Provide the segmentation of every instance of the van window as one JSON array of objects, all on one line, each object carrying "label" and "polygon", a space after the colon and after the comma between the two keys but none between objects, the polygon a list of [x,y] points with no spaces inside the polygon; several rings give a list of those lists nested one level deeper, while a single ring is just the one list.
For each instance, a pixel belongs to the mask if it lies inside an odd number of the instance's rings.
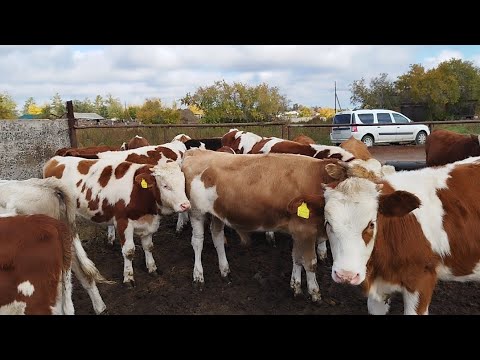
[{"label": "van window", "polygon": [[384,123],[392,123],[392,121],[391,117],[389,113],[377,113],[377,119],[379,124]]},{"label": "van window", "polygon": [[373,122],[374,118],[373,113],[367,113],[363,114],[357,114],[357,116],[363,124],[373,124]]},{"label": "van window", "polygon": [[409,123],[409,120],[404,116],[400,114],[394,113],[392,113],[392,115],[395,121],[395,123]]},{"label": "van window", "polygon": [[350,124],[351,116],[351,114],[336,114],[333,120],[333,124],[341,124],[343,125]]}]

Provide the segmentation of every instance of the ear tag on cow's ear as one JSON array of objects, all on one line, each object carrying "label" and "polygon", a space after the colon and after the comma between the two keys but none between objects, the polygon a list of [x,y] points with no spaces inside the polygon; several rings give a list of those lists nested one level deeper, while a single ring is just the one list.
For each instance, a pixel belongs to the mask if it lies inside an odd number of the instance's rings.
[{"label": "ear tag on cow's ear", "polygon": [[305,202],[301,202],[303,203],[297,208],[297,215],[302,218],[308,219],[310,214],[310,210],[308,208],[306,203]]},{"label": "ear tag on cow's ear", "polygon": [[146,189],[148,186],[148,185],[145,179],[143,178],[141,182],[141,187]]}]

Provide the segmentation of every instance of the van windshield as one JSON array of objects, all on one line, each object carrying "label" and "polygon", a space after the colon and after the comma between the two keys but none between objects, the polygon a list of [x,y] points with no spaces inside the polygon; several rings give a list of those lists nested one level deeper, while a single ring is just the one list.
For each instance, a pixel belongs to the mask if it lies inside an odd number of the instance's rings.
[{"label": "van windshield", "polygon": [[344,124],[342,125],[350,124],[351,118],[351,114],[338,114],[337,116],[336,114],[333,120],[333,124]]}]

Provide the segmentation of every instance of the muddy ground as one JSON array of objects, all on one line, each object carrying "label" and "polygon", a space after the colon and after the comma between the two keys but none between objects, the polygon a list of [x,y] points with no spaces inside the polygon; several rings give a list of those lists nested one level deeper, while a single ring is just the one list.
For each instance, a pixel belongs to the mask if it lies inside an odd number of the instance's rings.
[{"label": "muddy ground", "polygon": [[[141,314],[175,315],[208,314],[310,314],[319,315],[348,314],[363,315],[367,314],[366,299],[362,293],[361,288],[333,283],[330,275],[332,262],[330,252],[327,261],[318,263],[317,276],[323,299],[318,303],[312,303],[306,295],[293,298],[289,285],[292,266],[291,253],[291,237],[276,233],[276,247],[269,244],[261,233],[255,235],[249,247],[242,246],[235,232],[227,230],[227,257],[230,265],[232,282],[228,284],[221,279],[216,253],[209,232],[206,231],[202,260],[204,269],[205,285],[201,291],[192,285],[192,276],[194,260],[192,247],[190,243],[191,229],[188,225],[180,235],[175,233],[176,216],[164,217],[159,230],[154,237],[154,255],[160,274],[155,276],[147,274],[143,251],[137,238],[134,263],[135,289],[123,285],[123,261],[118,241],[112,248],[106,243],[106,229],[89,225],[82,225],[82,237],[86,251],[104,276],[117,282],[112,285],[100,284],[99,288],[108,309],[108,314],[116,315]],[[430,308],[430,314],[480,314],[480,302],[476,301],[480,294],[480,283],[438,283]],[[372,148],[372,152],[379,160],[424,161],[423,148],[411,146],[381,146]],[[76,314],[94,314],[88,295],[74,278],[74,290],[73,297]],[[400,314],[404,311],[400,294],[392,298],[391,314]],[[308,295],[303,272],[303,292]]]}]

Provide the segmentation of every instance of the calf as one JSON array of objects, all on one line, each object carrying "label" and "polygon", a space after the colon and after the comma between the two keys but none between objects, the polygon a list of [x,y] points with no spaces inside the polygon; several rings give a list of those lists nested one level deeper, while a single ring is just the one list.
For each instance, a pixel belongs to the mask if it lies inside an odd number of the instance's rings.
[{"label": "calf", "polygon": [[354,155],[356,159],[366,160],[373,159],[373,157],[369,151],[367,146],[361,141],[356,139],[352,136],[349,139],[341,143],[340,146],[343,149],[349,152]]},{"label": "calf", "polygon": [[72,238],[67,224],[63,222],[45,215],[1,215],[0,220],[0,315],[8,314],[23,315],[71,314],[71,292],[66,289],[71,289],[71,277],[66,275],[70,271],[72,259],[71,255],[72,243]]},{"label": "calf", "polygon": [[124,282],[134,284],[132,261],[135,249],[132,235],[136,234],[140,236],[145,256],[147,269],[151,273],[156,271],[156,265],[152,253],[153,244],[152,237],[159,227],[160,215],[186,211],[190,208],[190,204],[185,194],[185,179],[178,164],[172,160],[162,161],[155,165],[146,165],[111,159],[97,160],[86,160],[80,158],[55,156],[44,165],[43,173],[45,177],[57,177],[67,186],[71,189],[76,198],[77,213],[87,219],[100,224],[115,225],[120,239],[124,261]]},{"label": "calf", "polygon": [[[339,160],[333,159],[322,160],[306,157],[299,157],[287,154],[236,155],[197,149],[187,151],[182,166],[186,181],[186,191],[191,203],[192,244],[195,254],[193,277],[195,283],[204,284],[203,268],[201,262],[204,234],[204,221],[207,213],[213,215],[210,228],[217,253],[221,275],[226,278],[230,271],[224,248],[224,224],[236,230],[240,235],[256,231],[281,231],[291,234],[293,238],[293,267],[291,286],[296,294],[301,293],[301,266],[306,270],[308,290],[314,302],[321,298],[315,275],[316,264],[315,245],[317,239],[325,247],[326,234],[323,225],[323,212],[315,206],[316,195],[307,196],[303,194],[315,194],[321,191],[321,183],[336,179],[342,179],[346,176],[335,174],[335,169],[343,167],[336,165]],[[331,172],[325,169],[330,166]]]},{"label": "calf", "polygon": [[143,137],[136,135],[136,136],[129,140],[128,143],[124,142],[120,148],[120,150],[129,150],[139,148],[144,146],[148,146],[150,145],[148,141],[148,140]]},{"label": "calf", "polygon": [[351,178],[324,186],[326,228],[333,256],[332,277],[335,282],[357,285],[362,284],[368,297],[367,306],[370,314],[386,314],[389,309],[389,298],[391,293],[400,291],[403,295],[405,314],[428,314],[428,309],[437,280],[478,281],[480,264],[480,218],[480,197],[476,182],[480,175],[480,156],[442,166],[411,171],[404,171],[385,176],[383,180],[373,182],[365,179]]},{"label": "calf", "polygon": [[140,147],[149,145],[148,141],[144,138],[137,135],[129,140],[128,144],[125,142],[119,147],[102,145],[98,146],[75,148],[62,148],[56,151],[55,155],[64,156],[73,156],[94,159],[98,158],[96,155],[99,153],[109,151],[118,151],[130,149],[134,149]]},{"label": "calf", "polygon": [[480,135],[463,135],[447,130],[439,129],[434,131],[427,137],[425,145],[426,161],[426,166],[436,166],[443,165],[470,157],[480,156]]},{"label": "calf", "polygon": [[219,150],[222,146],[222,143],[221,138],[205,138],[201,139],[191,139],[185,142],[185,145],[187,149],[194,148],[206,149],[215,151]]},{"label": "calf", "polygon": [[311,138],[305,135],[301,134],[293,139],[292,141],[307,145],[311,144],[315,144],[315,141]]},{"label": "calf", "polygon": [[[75,199],[71,191],[59,180],[55,178],[39,179],[33,178],[26,180],[0,180],[0,213],[4,212],[18,214],[43,214],[65,222],[69,225],[71,234],[75,232],[75,214],[76,210]],[[73,255],[72,270],[82,285],[87,291],[91,299],[95,312],[98,314],[104,311],[106,307],[98,291],[96,282],[105,283],[111,283],[104,278],[86,254],[78,237],[74,237],[72,253]],[[75,313],[72,302],[66,311],[71,314]],[[67,287],[66,292],[71,297],[71,287]],[[65,281],[66,287],[70,284],[69,280]],[[65,274],[70,277],[70,271]]]}]

